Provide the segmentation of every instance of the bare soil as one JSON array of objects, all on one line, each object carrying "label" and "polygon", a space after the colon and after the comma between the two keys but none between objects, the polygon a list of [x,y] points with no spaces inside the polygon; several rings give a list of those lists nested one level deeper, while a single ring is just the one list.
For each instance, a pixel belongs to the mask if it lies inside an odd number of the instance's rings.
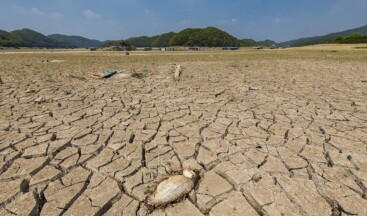
[{"label": "bare soil", "polygon": [[[179,52],[130,52],[129,57],[122,52],[56,51],[0,51],[0,169],[0,215],[231,215],[367,215],[367,52],[333,45],[333,48],[303,49]],[[200,175],[194,189],[184,200],[158,209],[151,209],[144,203],[158,182],[186,168],[194,169]],[[93,79],[90,74],[105,70],[119,70],[118,74],[107,79]],[[174,63],[183,66],[179,81],[174,80]]]}]

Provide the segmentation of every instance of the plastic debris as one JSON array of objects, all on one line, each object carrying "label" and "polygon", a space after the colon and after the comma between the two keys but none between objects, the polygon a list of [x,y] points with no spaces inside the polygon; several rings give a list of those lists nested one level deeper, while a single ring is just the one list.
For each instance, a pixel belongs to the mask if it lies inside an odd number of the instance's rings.
[{"label": "plastic debris", "polygon": [[97,78],[101,79],[104,78],[108,78],[118,73],[116,72],[118,71],[103,71],[105,72],[94,73],[91,75],[93,78]]}]

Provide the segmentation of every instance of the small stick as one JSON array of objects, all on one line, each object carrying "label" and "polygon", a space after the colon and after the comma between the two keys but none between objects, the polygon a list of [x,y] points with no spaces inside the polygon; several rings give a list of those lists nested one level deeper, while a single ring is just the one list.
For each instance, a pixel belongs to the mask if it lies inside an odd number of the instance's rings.
[{"label": "small stick", "polygon": [[182,70],[180,65],[177,65],[175,71],[174,77],[177,82],[180,78],[181,72],[181,70]]}]

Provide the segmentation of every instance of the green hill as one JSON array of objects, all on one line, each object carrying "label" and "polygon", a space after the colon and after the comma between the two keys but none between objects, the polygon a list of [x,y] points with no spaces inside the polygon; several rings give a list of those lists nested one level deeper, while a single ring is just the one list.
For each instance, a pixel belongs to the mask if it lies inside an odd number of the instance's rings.
[{"label": "green hill", "polygon": [[105,40],[107,41],[103,41],[101,45],[101,47],[106,47],[115,46],[119,46],[120,44],[120,40]]},{"label": "green hill", "polygon": [[23,41],[21,39],[14,35],[8,32],[1,30],[0,31],[0,46],[3,47],[19,47],[23,45]]},{"label": "green hill", "polygon": [[[178,33],[172,32],[167,33],[150,37],[148,36],[132,37],[126,40],[127,42],[136,47],[156,47],[179,46],[195,46],[212,47],[235,46],[256,46],[254,45],[268,46],[269,43],[273,44],[273,41],[267,41],[259,42],[249,39],[240,40],[226,32],[214,27],[208,27],[206,28],[190,28],[182,30]],[[18,47],[22,46],[27,47],[63,48],[74,48],[97,47],[103,47],[119,45],[120,40],[109,40],[102,42],[78,36],[69,36],[58,34],[54,34],[46,36],[30,29],[22,29],[10,32],[0,31],[0,46],[13,47]]]},{"label": "green hill", "polygon": [[0,46],[5,47],[31,47],[54,48],[76,48],[93,47],[97,47],[101,46],[102,42],[95,40],[88,39],[80,36],[68,36],[59,34],[55,34],[47,36],[33,30],[24,28],[26,29],[16,30],[11,32],[7,32],[0,29]]},{"label": "green hill", "polygon": [[170,42],[172,39],[176,34],[177,33],[171,32],[167,33],[164,34],[158,36],[160,37],[158,37],[154,38],[151,44],[152,47],[165,47],[170,46]]},{"label": "green hill", "polygon": [[256,41],[252,39],[240,39],[242,40],[238,40],[240,41],[240,45],[243,47],[251,47],[256,46],[271,47],[273,45],[277,45],[277,43],[276,42],[272,40]]},{"label": "green hill", "polygon": [[262,46],[269,47],[273,45],[274,45],[278,44],[274,41],[272,40],[265,40],[263,41],[258,41],[255,43],[259,46]]},{"label": "green hill", "polygon": [[103,42],[101,42],[97,40],[93,40],[79,36],[70,36],[58,34],[51,34],[53,35],[48,35],[48,39],[49,38],[57,42],[59,47],[70,48],[77,48],[96,47],[100,47],[102,43]]},{"label": "green hill", "polygon": [[336,40],[331,41],[331,43],[342,44],[352,44],[367,43],[367,35],[359,33],[356,33],[349,36],[345,37],[340,36],[335,39]]},{"label": "green hill", "polygon": [[367,25],[361,27],[344,31],[335,33],[328,34],[323,36],[319,36],[303,38],[295,40],[288,41],[280,43],[279,44],[279,45],[284,47],[291,46],[289,47],[301,46],[312,45],[328,43],[334,40],[338,37],[340,36],[342,37],[346,37],[356,33],[367,34]]},{"label": "green hill", "polygon": [[[150,37],[148,36],[132,37],[126,40],[133,46],[140,47],[156,47],[179,46],[199,46],[210,47],[233,46],[238,46],[240,43],[238,39],[230,34],[219,29],[214,27],[208,27],[206,28],[191,28],[185,29],[177,33],[171,32],[160,35]],[[118,41],[104,41],[103,46],[115,45],[118,44]]]},{"label": "green hill", "polygon": [[16,30],[11,32],[11,34],[23,41],[25,47],[44,47],[49,48],[54,47],[58,47],[58,42],[38,32],[28,29],[22,29],[20,30]]},{"label": "green hill", "polygon": [[[194,46],[213,47],[236,46],[270,46],[274,44],[284,47],[302,46],[329,43],[366,43],[367,25],[361,27],[340,32],[328,34],[323,36],[310,37],[278,43],[271,40],[257,41],[250,39],[244,39],[240,40],[226,32],[214,27],[200,28],[187,28],[177,33],[171,32],[150,37],[149,36],[131,37],[126,41],[135,47],[156,47],[179,46]],[[120,40],[110,40],[102,42],[78,36],[69,36],[58,34],[54,34],[47,36],[27,28],[10,32],[0,30],[0,47],[33,47],[56,48],[75,48],[96,47],[118,45]]]},{"label": "green hill", "polygon": [[[152,36],[151,37],[147,36],[132,37],[127,39],[126,41],[131,45],[137,47],[165,47],[169,46],[169,42],[170,42],[172,38],[176,33],[172,32],[171,32],[160,35]],[[119,40],[108,40],[103,42],[102,46],[105,47],[111,46],[115,46],[119,45]]]},{"label": "green hill", "polygon": [[251,39],[241,39],[240,41],[239,39],[240,45],[240,46],[247,47],[257,46],[257,42],[255,40]]},{"label": "green hill", "polygon": [[150,37],[146,36],[140,36],[138,37],[132,37],[126,40],[133,46],[138,47],[151,47],[153,41],[157,36]]},{"label": "green hill", "polygon": [[200,46],[210,47],[233,46],[239,46],[239,40],[235,37],[226,32],[214,27],[208,27],[206,28],[191,28],[185,29],[181,31],[174,36],[170,42],[170,45],[177,46]]}]

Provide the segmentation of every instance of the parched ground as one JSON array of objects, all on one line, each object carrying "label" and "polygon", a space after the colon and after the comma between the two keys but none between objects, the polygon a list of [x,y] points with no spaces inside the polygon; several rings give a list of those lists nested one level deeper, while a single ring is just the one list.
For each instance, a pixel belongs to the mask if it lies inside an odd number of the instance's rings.
[{"label": "parched ground", "polygon": [[[367,215],[367,52],[362,50],[349,51],[335,50],[328,51],[312,50],[246,50],[230,52],[215,51],[195,52],[134,52],[128,57],[122,52],[0,52],[0,59],[0,123],[0,215],[210,215],[214,216],[231,215]],[[200,176],[194,190],[183,200],[158,209],[148,208],[145,201],[160,180],[187,167],[196,170]],[[143,73],[142,79],[119,74],[105,80],[89,78],[90,73],[109,69],[123,70],[124,74]],[[173,64],[180,64],[183,68],[181,80],[173,80]],[[45,100],[40,103],[34,101],[41,97]]]}]

